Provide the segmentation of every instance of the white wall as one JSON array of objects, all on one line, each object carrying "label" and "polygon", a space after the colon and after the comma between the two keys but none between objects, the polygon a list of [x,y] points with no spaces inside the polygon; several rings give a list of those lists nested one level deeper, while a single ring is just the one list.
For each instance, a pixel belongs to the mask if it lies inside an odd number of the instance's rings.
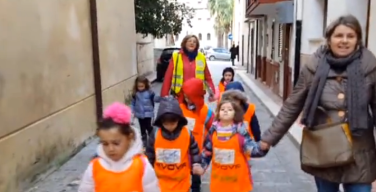
[{"label": "white wall", "polygon": [[[189,27],[187,23],[186,22],[183,24],[182,31],[179,35],[177,39],[175,39],[175,45],[180,45],[183,38],[188,34],[193,34],[197,36],[201,33],[202,37],[200,41],[200,43],[201,47],[206,46],[216,46],[217,44],[217,39],[214,28],[214,17],[211,16],[207,6],[208,0],[199,0],[195,1],[189,0],[178,0],[195,9],[195,15],[191,22],[192,27]],[[208,34],[210,34],[210,41],[207,37]]]},{"label": "white wall", "polygon": [[[304,0],[303,9],[303,25],[302,38],[301,53],[306,54],[312,54],[316,50],[318,46],[325,42],[324,37],[324,0]],[[347,14],[351,14],[358,18],[362,26],[363,31],[365,33],[367,18],[367,12],[368,0],[328,0],[326,27],[339,16]]]},{"label": "white wall", "polygon": [[368,47],[375,55],[376,53],[376,18],[376,1],[371,1],[370,10],[369,24],[368,39]]}]

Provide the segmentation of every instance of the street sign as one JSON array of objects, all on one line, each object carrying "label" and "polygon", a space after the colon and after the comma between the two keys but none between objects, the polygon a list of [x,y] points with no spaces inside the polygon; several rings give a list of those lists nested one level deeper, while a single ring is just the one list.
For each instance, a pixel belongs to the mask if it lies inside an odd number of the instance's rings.
[{"label": "street sign", "polygon": [[233,39],[233,35],[231,33],[228,35],[228,39],[231,40]]}]

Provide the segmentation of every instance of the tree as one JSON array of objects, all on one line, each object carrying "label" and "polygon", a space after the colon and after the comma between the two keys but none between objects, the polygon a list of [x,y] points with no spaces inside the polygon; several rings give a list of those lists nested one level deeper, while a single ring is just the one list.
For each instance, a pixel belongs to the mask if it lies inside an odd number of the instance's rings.
[{"label": "tree", "polygon": [[191,26],[191,19],[193,18],[194,10],[184,4],[180,3],[175,0],[135,0],[135,10],[136,32],[145,35],[152,35],[156,38],[162,38],[167,34],[176,35],[180,33],[182,29],[182,24],[185,19],[189,26]]},{"label": "tree", "polygon": [[226,47],[228,47],[227,35],[231,30],[231,24],[233,19],[234,5],[234,0],[209,0],[208,4],[211,15],[215,17],[215,25],[214,25],[216,33],[218,40],[218,47],[223,47],[223,40],[226,39],[225,44]]}]

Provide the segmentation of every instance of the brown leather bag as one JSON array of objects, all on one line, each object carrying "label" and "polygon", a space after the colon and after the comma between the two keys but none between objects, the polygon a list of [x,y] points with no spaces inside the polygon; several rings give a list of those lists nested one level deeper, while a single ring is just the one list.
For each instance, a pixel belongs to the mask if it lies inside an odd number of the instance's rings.
[{"label": "brown leather bag", "polygon": [[327,168],[341,166],[352,163],[354,162],[353,151],[353,144],[351,132],[347,123],[340,122],[338,123],[332,123],[330,118],[328,118],[328,123],[313,127],[312,129],[304,128],[303,133],[300,156],[302,165],[311,167],[320,168]]}]

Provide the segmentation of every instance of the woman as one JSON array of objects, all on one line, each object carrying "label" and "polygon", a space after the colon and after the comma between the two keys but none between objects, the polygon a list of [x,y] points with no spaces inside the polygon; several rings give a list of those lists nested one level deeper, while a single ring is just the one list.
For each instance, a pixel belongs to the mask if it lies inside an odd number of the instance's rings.
[{"label": "woman", "polygon": [[[203,80],[208,85],[211,90],[211,94],[210,99],[214,101],[215,88],[207,64],[206,59],[204,54],[198,51],[199,49],[199,42],[198,38],[194,35],[187,35],[182,41],[181,46],[181,50],[174,53],[167,69],[162,87],[160,96],[163,97],[169,95],[170,93],[175,96],[179,95],[182,86],[185,81],[193,78],[197,78]],[[207,89],[206,85],[204,88]]]},{"label": "woman", "polygon": [[307,127],[311,127],[321,124],[326,124],[328,115],[333,122],[348,122],[351,131],[354,162],[339,166],[326,168],[318,168],[302,165],[304,171],[314,176],[318,192],[338,192],[340,183],[346,192],[371,192],[371,184],[376,178],[376,150],[373,129],[375,125],[375,119],[370,116],[376,114],[376,94],[375,90],[376,76],[376,58],[370,51],[363,46],[361,26],[356,18],[350,15],[341,17],[332,23],[327,29],[325,37],[327,41],[327,45],[319,48],[308,63],[304,65],[296,85],[269,129],[263,135],[261,145],[265,148],[276,145],[286,133],[297,118],[303,111],[301,123]]}]

